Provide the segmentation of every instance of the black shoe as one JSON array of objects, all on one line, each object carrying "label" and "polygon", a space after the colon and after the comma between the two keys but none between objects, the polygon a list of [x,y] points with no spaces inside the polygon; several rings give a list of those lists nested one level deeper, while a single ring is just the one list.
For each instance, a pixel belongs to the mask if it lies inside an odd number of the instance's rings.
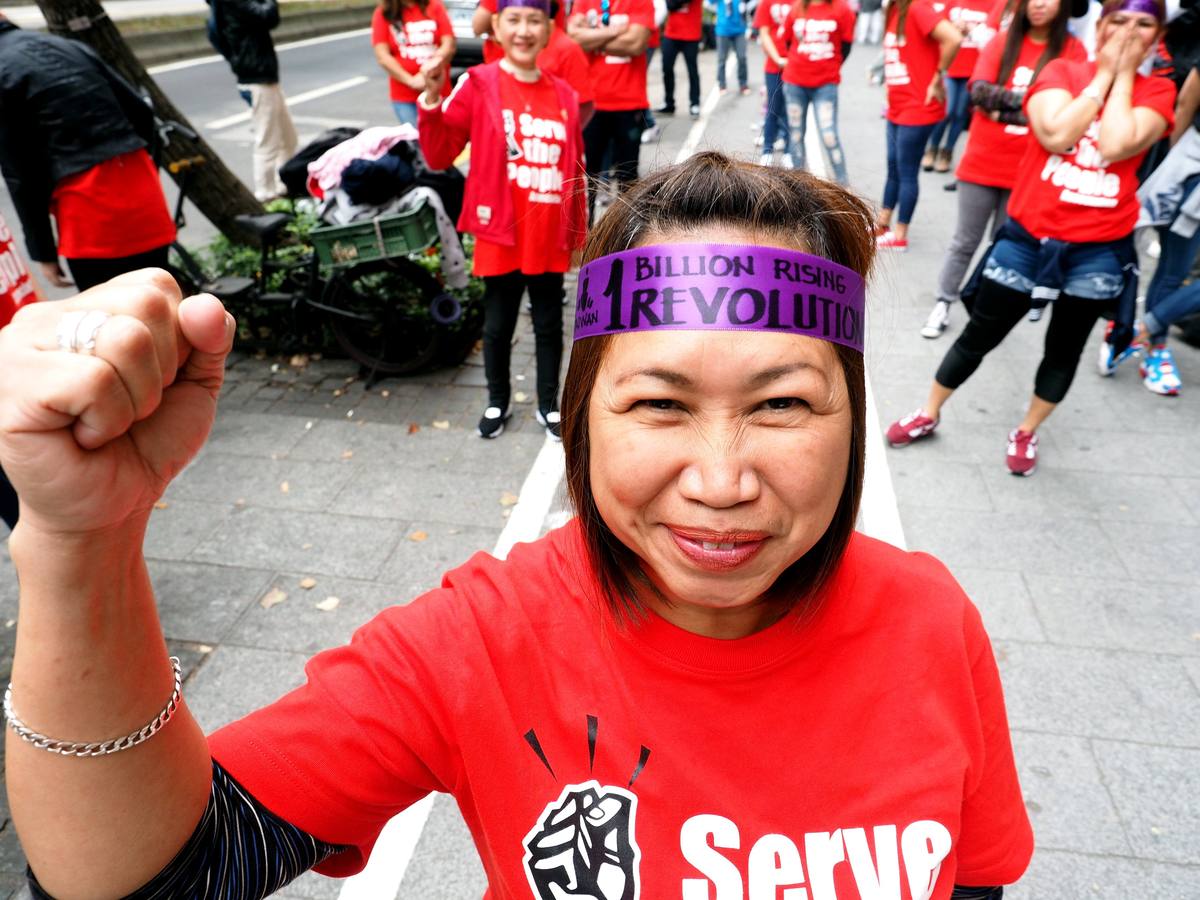
[{"label": "black shoe", "polygon": [[656,115],[671,116],[675,115],[675,107],[672,105],[664,105],[654,110]]},{"label": "black shoe", "polygon": [[946,184],[942,186],[944,191],[953,192],[957,190],[957,181],[951,181]]},{"label": "black shoe", "polygon": [[559,410],[554,410],[544,413],[539,409],[536,414],[536,419],[539,425],[543,426],[546,430],[548,436],[554,441],[561,442],[561,422]]},{"label": "black shoe", "polygon": [[503,410],[495,406],[489,406],[485,411],[479,422],[477,430],[480,437],[487,439],[493,439],[501,435],[505,428],[505,423],[510,416],[510,412],[506,406]]}]

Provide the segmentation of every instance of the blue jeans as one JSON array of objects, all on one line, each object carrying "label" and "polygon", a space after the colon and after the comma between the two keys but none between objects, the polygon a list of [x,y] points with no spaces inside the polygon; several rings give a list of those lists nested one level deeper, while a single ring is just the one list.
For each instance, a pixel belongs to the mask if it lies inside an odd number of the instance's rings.
[{"label": "blue jeans", "polygon": [[393,101],[392,104],[394,112],[400,124],[407,124],[411,125],[415,128],[418,124],[418,114],[416,102]]},{"label": "blue jeans", "polygon": [[1158,229],[1161,251],[1160,259],[1146,296],[1144,323],[1155,344],[1164,342],[1170,325],[1191,314],[1200,311],[1200,279],[1181,287],[1200,251],[1200,228],[1188,239],[1172,232],[1166,226]]},{"label": "blue jeans", "polygon": [[809,106],[813,107],[822,146],[833,177],[839,184],[847,184],[847,174],[844,157],[837,130],[838,85],[833,83],[812,87],[804,87],[785,82],[784,86],[791,137],[793,159],[799,168],[806,169],[805,138]]},{"label": "blue jeans", "polygon": [[[1073,245],[1069,265],[1065,270],[1061,293],[1080,299],[1097,300],[1115,299],[1123,291],[1125,275],[1120,261],[1112,249],[1102,246]],[[984,268],[984,278],[1028,296],[1036,285],[1038,247],[1003,239],[995,244]]]},{"label": "blue jeans", "polygon": [[785,94],[782,85],[782,77],[780,73],[764,73],[764,79],[766,95],[766,107],[763,131],[764,144],[763,149],[764,153],[771,153],[778,137],[782,135],[785,141],[784,153],[791,151],[791,142],[787,119]]},{"label": "blue jeans", "polygon": [[[948,78],[946,84],[946,116],[936,124],[929,140],[929,149],[934,150],[942,149],[948,152],[952,152],[960,135],[967,125],[969,110],[969,93],[967,89],[968,78]],[[941,142],[945,135],[945,144]]]},{"label": "blue jeans", "polygon": [[899,205],[897,221],[901,224],[909,224],[915,210],[919,195],[919,183],[920,161],[934,124],[922,125],[899,125],[889,121],[886,126],[887,174],[882,203],[883,210],[893,210]]},{"label": "blue jeans", "polygon": [[748,86],[748,76],[745,32],[731,36],[717,35],[717,84],[720,89],[726,89],[726,65],[728,54],[732,48],[736,56],[739,88],[744,88]]}]

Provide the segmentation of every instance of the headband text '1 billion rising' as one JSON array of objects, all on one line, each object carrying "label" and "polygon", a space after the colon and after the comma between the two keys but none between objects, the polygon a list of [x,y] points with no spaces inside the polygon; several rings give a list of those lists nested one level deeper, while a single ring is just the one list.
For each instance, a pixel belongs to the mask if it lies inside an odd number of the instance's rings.
[{"label": "headband text '1 billion rising'", "polygon": [[864,348],[865,285],[857,272],[821,257],[782,248],[732,244],[665,244],[641,247],[600,257],[585,265],[579,273],[574,339],[639,331],[691,330],[740,330],[790,333],[835,342],[862,352]]}]

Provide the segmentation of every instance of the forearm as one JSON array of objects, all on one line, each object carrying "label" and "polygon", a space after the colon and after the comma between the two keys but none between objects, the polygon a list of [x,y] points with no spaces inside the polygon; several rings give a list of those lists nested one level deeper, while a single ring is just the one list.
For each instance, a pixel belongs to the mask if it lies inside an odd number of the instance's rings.
[{"label": "forearm", "polygon": [[621,30],[611,26],[592,27],[585,25],[579,25],[569,31],[570,35],[580,46],[585,52],[592,53],[603,51],[608,52],[607,45],[621,34]]},{"label": "forearm", "polygon": [[[1083,92],[1059,105],[1047,109],[1043,100],[1043,94],[1036,95],[1028,102],[1026,111],[1037,138],[1044,148],[1054,153],[1064,153],[1081,138],[1096,118],[1101,106]],[[1086,90],[1102,98],[1106,96],[1112,83],[1111,76],[1101,71],[1097,73]]]},{"label": "forearm", "polygon": [[410,86],[411,74],[400,65],[397,59],[388,52],[383,54],[377,53],[376,57],[379,65],[391,78],[406,86]]},{"label": "forearm", "polygon": [[1175,124],[1172,132],[1171,141],[1172,147],[1193,123],[1197,110],[1200,106],[1200,69],[1193,68],[1180,90],[1175,111]]},{"label": "forearm", "polygon": [[1123,71],[1114,80],[1101,115],[1097,147],[1102,156],[1110,162],[1115,162],[1132,156],[1157,139],[1158,135],[1152,135],[1149,129],[1142,127],[1132,105],[1133,72]]},{"label": "forearm", "polygon": [[938,42],[939,54],[938,71],[943,74],[948,70],[958,51],[961,41],[961,34],[955,38],[949,39],[943,39]]},{"label": "forearm", "polygon": [[625,57],[635,57],[645,53],[649,35],[648,30],[643,27],[631,26],[608,42],[603,48],[605,53],[612,56]]},{"label": "forearm", "polygon": [[764,51],[769,58],[779,66],[783,66],[786,62],[783,57],[771,34],[769,28],[761,28],[759,31],[760,41]]},{"label": "forearm", "polygon": [[[136,731],[157,716],[171,694],[173,679],[142,554],[140,529],[100,535],[61,537],[40,534],[22,521],[9,542],[22,589],[12,681],[14,709],[29,727],[53,737],[74,741],[103,741]],[[184,705],[158,734],[132,749],[97,758],[68,758],[36,748],[8,731],[6,747],[6,776],[14,824],[32,867],[50,893],[61,900],[121,897],[141,885],[167,864],[189,837],[205,808],[210,782],[210,757],[203,733]]]}]

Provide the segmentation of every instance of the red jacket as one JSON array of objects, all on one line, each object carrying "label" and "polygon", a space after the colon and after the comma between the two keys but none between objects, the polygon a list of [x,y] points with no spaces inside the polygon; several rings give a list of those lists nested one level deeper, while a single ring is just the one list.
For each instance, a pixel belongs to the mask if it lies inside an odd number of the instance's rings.
[{"label": "red jacket", "polygon": [[[499,80],[500,62],[471,67],[439,108],[430,110],[418,102],[420,146],[431,169],[448,169],[469,141],[472,147],[470,167],[465,186],[463,209],[458,224],[459,230],[498,244],[516,245],[516,221],[507,168],[507,148],[502,118]],[[586,233],[586,181],[577,94],[563,79],[543,73],[555,88],[561,105],[567,115],[567,141],[561,164],[564,182],[563,206],[559,239],[561,248],[571,250],[582,246]]]}]

